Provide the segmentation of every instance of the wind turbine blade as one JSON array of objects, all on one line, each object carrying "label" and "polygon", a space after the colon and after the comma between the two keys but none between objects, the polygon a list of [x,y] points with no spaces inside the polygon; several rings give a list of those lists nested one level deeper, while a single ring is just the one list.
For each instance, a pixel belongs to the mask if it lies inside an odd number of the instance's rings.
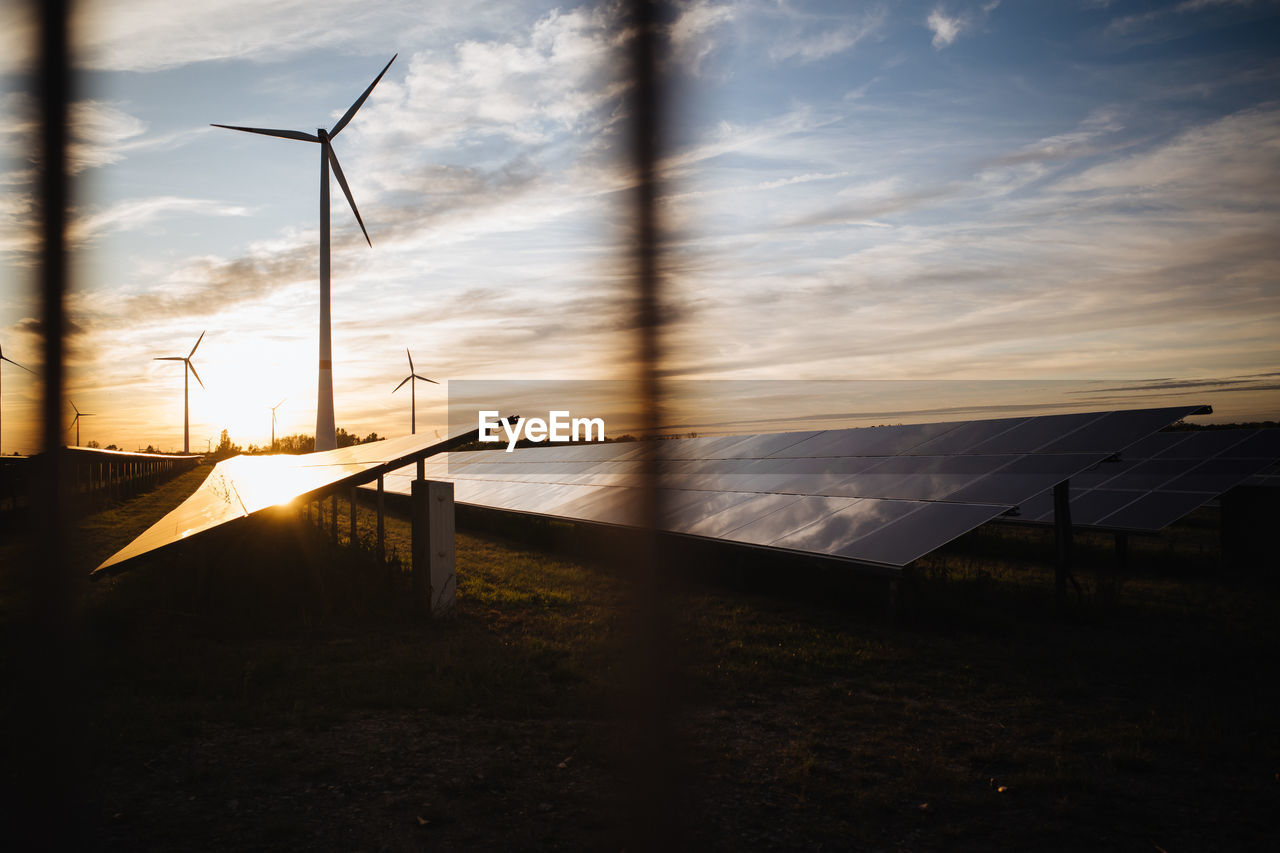
[{"label": "wind turbine blade", "polygon": [[412,377],[410,376],[402,380],[391,393],[394,393],[399,390],[399,388],[409,382]]},{"label": "wind turbine blade", "polygon": [[329,160],[334,170],[335,175],[348,201],[370,247],[371,247],[371,241],[355,203],[344,175],[331,145],[326,145],[325,148],[327,152]]},{"label": "wind turbine blade", "polygon": [[286,398],[282,398],[282,400],[274,406],[272,407],[273,411],[281,406],[287,399],[287,396]]},{"label": "wind turbine blade", "polygon": [[188,356],[187,359],[190,359],[200,344],[206,332],[203,330],[200,336],[196,343],[193,347]]},{"label": "wind turbine blade", "polygon": [[0,355],[0,360],[8,362],[34,375],[36,373],[23,365],[11,359],[6,356]]},{"label": "wind turbine blade", "polygon": [[440,383],[420,375],[414,374],[417,379],[422,380],[428,382],[432,384],[440,384]]},{"label": "wind turbine blade", "polygon": [[406,350],[406,354],[408,358],[409,365],[411,369],[411,374],[415,373],[414,372],[414,368],[411,355],[407,347]]},{"label": "wind turbine blade", "polygon": [[210,124],[212,126],[282,138],[313,142],[320,142],[319,137],[313,134],[298,131],[288,130],[244,127],[215,124]]},{"label": "wind turbine blade", "polygon": [[194,366],[189,360],[185,360],[187,366],[191,371],[197,380],[200,384],[202,388],[204,388],[203,383],[198,374]]},{"label": "wind turbine blade", "polygon": [[399,54],[396,53],[365,91],[334,126],[328,135],[332,138],[339,134],[351,120]]}]

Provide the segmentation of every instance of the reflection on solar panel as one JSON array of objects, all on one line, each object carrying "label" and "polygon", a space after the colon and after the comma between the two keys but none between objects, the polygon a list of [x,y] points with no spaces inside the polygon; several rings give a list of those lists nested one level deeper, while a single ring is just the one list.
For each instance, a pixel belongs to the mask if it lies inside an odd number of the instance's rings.
[{"label": "reflection on solar panel", "polygon": [[[1040,492],[1076,475],[1166,425],[1204,409],[1187,407],[743,436],[718,436],[659,442],[657,450],[663,462],[664,531],[783,550],[820,554],[874,566],[901,567],[1003,513]],[[632,442],[440,454],[427,462],[427,478],[454,482],[456,501],[474,506],[612,525],[631,525],[643,446]],[[387,475],[386,489],[407,495],[415,472],[404,470]]]},{"label": "reflection on solar panel", "polygon": [[[1170,431],[1151,435],[1123,451],[1118,460],[1105,462],[1071,479],[1071,517],[1074,526],[1123,531],[1156,532],[1268,468],[1280,458],[1280,429],[1244,430]],[[1052,496],[1046,492],[1021,503],[1017,520],[1035,523],[1053,523]]]},{"label": "reflection on solar panel", "polygon": [[303,455],[239,456],[218,463],[203,484],[182,504],[97,568],[92,574],[96,575],[144,554],[177,543],[272,506],[286,504],[294,499],[364,482],[425,455],[442,451],[471,439],[476,432],[472,429],[443,440],[412,436]]}]

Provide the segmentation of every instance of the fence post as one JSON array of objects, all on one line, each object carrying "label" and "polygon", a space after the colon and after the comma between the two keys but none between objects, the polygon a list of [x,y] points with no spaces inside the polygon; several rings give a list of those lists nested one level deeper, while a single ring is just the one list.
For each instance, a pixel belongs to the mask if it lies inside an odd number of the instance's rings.
[{"label": "fence post", "polygon": [[456,603],[456,561],[454,495],[452,483],[414,479],[411,488],[412,549],[413,593],[429,617],[436,618],[450,615]]}]

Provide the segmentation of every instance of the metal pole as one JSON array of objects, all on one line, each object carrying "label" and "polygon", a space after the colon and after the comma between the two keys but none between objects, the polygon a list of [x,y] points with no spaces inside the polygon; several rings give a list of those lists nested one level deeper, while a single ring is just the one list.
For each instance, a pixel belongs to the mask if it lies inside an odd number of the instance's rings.
[{"label": "metal pole", "polygon": [[1072,528],[1070,512],[1069,479],[1056,485],[1053,490],[1056,556],[1055,563],[1055,593],[1057,606],[1060,611],[1065,608],[1067,575],[1070,569],[1072,545]]},{"label": "metal pole", "polygon": [[349,491],[349,509],[350,523],[349,540],[352,547],[358,543],[357,518],[357,487],[352,487]]},{"label": "metal pole", "polygon": [[385,559],[384,518],[384,478],[381,474],[377,480],[377,495],[376,506],[377,512],[376,535],[376,558],[380,563]]},{"label": "metal pole", "polygon": [[425,615],[429,615],[431,608],[430,557],[431,544],[428,526],[430,509],[428,495],[428,482],[420,478],[412,481],[410,501],[411,531],[411,577],[413,594],[416,606],[421,607]]}]

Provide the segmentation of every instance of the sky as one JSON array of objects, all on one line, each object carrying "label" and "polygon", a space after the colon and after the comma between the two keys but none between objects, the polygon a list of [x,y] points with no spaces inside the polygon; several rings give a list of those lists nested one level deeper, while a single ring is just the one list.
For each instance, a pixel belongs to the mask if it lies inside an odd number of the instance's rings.
[{"label": "sky", "polygon": [[[990,389],[1003,408],[1010,387],[1040,407],[1076,380],[1070,406],[1101,409],[1210,402],[1218,421],[1280,419],[1280,3],[1262,0],[895,2],[694,1],[677,6],[664,65],[672,98],[662,169],[666,299],[663,375],[682,380],[900,380],[929,396],[885,405],[885,413],[954,411],[948,389]],[[360,435],[408,433],[407,347],[419,374],[438,380],[616,379],[632,375],[635,344],[627,277],[626,83],[614,4],[206,0],[81,2],[74,32],[79,84],[73,115],[73,285],[67,398],[85,413],[80,438],[127,448],[182,448],[182,365],[156,357],[185,355],[203,332],[190,393],[193,450],[227,430],[236,444],[267,444],[277,402],[277,434],[314,432],[318,319],[318,145],[212,128],[217,123],[314,131],[334,124],[394,54],[398,58],[334,146],[373,244],[368,247],[335,181],[332,188],[334,389],[337,425]],[[3,0],[0,24],[0,345],[5,356],[39,370],[33,232],[29,23],[20,4]],[[3,453],[36,450],[37,380],[5,362],[0,377]],[[447,387],[417,384],[418,424],[444,424]],[[874,398],[855,407],[874,419]]]}]

